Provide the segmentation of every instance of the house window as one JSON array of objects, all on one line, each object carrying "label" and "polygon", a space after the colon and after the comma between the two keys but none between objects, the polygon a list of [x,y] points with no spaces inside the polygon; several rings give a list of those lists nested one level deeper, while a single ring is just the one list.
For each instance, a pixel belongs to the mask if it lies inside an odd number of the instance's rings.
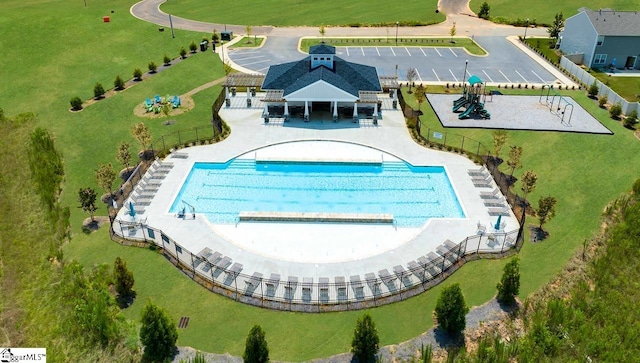
[{"label": "house window", "polygon": [[182,248],[180,246],[176,245],[176,252],[180,254],[182,253]]},{"label": "house window", "polygon": [[153,230],[149,228],[147,230],[149,237],[149,238],[154,239],[155,239],[155,235],[154,230]]},{"label": "house window", "polygon": [[600,65],[599,64],[606,64],[607,54],[596,54],[594,58],[594,64]]},{"label": "house window", "polygon": [[597,46],[599,46],[603,45],[604,41],[604,36],[600,35],[599,37],[598,35],[597,42]]}]

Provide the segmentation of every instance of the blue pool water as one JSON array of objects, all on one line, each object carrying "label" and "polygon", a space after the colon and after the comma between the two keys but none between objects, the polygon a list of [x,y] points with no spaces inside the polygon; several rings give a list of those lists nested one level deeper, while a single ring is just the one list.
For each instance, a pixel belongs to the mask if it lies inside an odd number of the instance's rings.
[{"label": "blue pool water", "polygon": [[375,164],[340,163],[258,162],[252,159],[235,159],[227,163],[195,163],[192,169],[170,209],[170,213],[176,213],[186,207],[187,213],[190,209],[184,202],[195,207],[196,213],[203,214],[213,223],[234,223],[240,211],[364,213],[392,213],[397,226],[417,227],[423,225],[429,218],[463,218],[464,214],[443,167],[415,167],[403,162],[387,162]]}]

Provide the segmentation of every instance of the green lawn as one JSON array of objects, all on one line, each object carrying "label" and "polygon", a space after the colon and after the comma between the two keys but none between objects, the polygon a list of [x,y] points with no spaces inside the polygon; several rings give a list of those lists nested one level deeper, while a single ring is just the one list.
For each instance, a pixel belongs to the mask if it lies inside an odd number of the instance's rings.
[{"label": "green lawn", "polygon": [[263,42],[265,38],[263,37],[259,37],[253,36],[251,37],[242,37],[242,39],[232,45],[230,48],[241,48],[260,47]]},{"label": "green lawn", "polygon": [[[600,0],[595,3],[589,3],[582,0],[568,0],[564,1],[542,0],[528,2],[523,7],[523,2],[519,0],[489,0],[490,12],[490,17],[501,17],[512,20],[529,18],[531,21],[535,21],[540,24],[551,24],[556,13],[563,12],[565,19],[578,13],[578,9],[585,6],[595,10],[602,8],[610,8],[621,11],[629,11],[638,10],[638,4],[637,0]],[[486,0],[471,0],[469,7],[477,14],[481,5]]]},{"label": "green lawn", "polygon": [[560,61],[560,53],[549,45],[552,44],[550,38],[527,38],[526,41],[528,45],[538,50],[549,59],[554,62],[559,63]]},{"label": "green lawn", "polygon": [[435,13],[437,6],[437,0],[416,1],[403,3],[402,6],[397,6],[385,0],[353,1],[342,3],[337,7],[335,2],[326,0],[316,1],[283,0],[263,2],[248,0],[239,0],[222,3],[203,0],[181,0],[162,3],[161,10],[174,15],[191,19],[221,24],[290,26],[298,26],[302,25],[315,26],[325,25],[329,26],[342,25],[357,26],[386,24],[390,26],[395,26],[396,20],[402,24],[421,23],[438,23],[444,21],[445,17],[442,13]]},{"label": "green lawn", "polygon": [[367,46],[410,46],[433,47],[456,47],[465,48],[470,54],[477,55],[486,55],[486,53],[476,42],[469,38],[455,38],[453,44],[451,38],[398,38],[397,45],[394,37],[387,38],[326,38],[322,39],[318,38],[303,38],[300,45],[300,50],[307,53],[310,46],[321,43],[321,41],[334,46],[350,46],[354,47]]},{"label": "green lawn", "polygon": [[589,73],[597,78],[602,82],[628,101],[632,102],[636,102],[640,101],[640,77],[628,77],[610,76],[610,73],[599,70],[591,70]]}]

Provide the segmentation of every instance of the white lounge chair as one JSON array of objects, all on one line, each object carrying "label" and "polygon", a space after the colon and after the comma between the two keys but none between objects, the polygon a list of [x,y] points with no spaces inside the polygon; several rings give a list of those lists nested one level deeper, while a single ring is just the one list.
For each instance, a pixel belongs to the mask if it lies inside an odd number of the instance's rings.
[{"label": "white lounge chair", "polygon": [[468,170],[468,174],[471,176],[487,176],[488,174],[488,169],[483,165],[481,168],[477,169],[470,169]]},{"label": "white lounge chair", "polygon": [[500,192],[501,191],[497,188],[490,192],[480,192],[480,197],[484,199],[487,199],[497,197]]},{"label": "white lounge chair", "polygon": [[509,208],[488,208],[488,212],[490,216],[499,216],[497,215],[509,216],[510,212]]}]

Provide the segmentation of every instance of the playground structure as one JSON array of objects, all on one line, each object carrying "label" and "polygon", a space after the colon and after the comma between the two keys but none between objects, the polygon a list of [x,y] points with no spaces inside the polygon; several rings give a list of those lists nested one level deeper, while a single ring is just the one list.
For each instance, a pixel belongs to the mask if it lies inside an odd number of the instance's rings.
[{"label": "playground structure", "polygon": [[458,119],[462,120],[472,117],[479,117],[483,119],[490,119],[491,115],[484,107],[486,99],[486,88],[483,81],[477,76],[473,75],[468,80],[468,84],[464,83],[463,93],[462,97],[454,101],[453,104],[452,112],[457,112],[462,108],[466,109],[458,115]]},{"label": "playground structure", "polygon": [[[552,86],[548,85],[543,85],[541,91],[539,101],[541,104],[544,103],[549,109],[552,114],[554,114],[560,118],[562,123],[565,123],[565,117],[568,109],[570,106],[568,118],[566,122],[567,126],[571,126],[571,120],[573,112],[574,106],[569,100],[557,92]],[[547,92],[545,96],[545,88]],[[543,95],[545,98],[543,103]]]}]

